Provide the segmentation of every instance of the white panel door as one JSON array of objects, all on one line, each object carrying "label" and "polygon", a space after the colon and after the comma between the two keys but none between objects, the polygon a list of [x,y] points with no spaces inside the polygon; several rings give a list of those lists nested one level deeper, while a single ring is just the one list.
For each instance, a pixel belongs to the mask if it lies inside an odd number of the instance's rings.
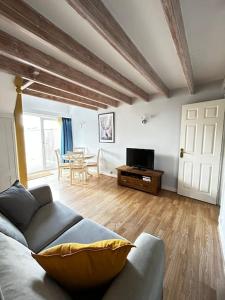
[{"label": "white panel door", "polygon": [[178,178],[178,193],[182,195],[190,197],[214,204],[217,204],[217,196],[219,187],[221,160],[221,155],[223,139],[225,100],[223,99],[198,103],[187,105],[183,105],[182,112],[180,146],[179,171]]},{"label": "white panel door", "polygon": [[15,141],[14,122],[13,115],[1,115],[0,113],[0,192],[6,189],[18,178],[17,173],[16,150],[15,145]]}]

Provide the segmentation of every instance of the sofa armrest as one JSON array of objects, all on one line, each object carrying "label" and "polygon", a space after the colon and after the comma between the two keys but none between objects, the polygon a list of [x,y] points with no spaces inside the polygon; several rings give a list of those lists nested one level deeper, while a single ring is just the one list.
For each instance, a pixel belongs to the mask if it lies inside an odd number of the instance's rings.
[{"label": "sofa armrest", "polygon": [[49,186],[47,185],[42,185],[34,188],[30,188],[29,191],[35,198],[39,203],[40,205],[40,207],[45,205],[53,201],[51,190]]},{"label": "sofa armrest", "polygon": [[137,239],[135,243],[136,247],[132,249],[128,256],[128,262],[122,271],[114,280],[104,295],[103,300],[161,300],[163,291],[164,262],[165,258],[164,251],[164,242],[158,238],[146,233],[142,233]]}]

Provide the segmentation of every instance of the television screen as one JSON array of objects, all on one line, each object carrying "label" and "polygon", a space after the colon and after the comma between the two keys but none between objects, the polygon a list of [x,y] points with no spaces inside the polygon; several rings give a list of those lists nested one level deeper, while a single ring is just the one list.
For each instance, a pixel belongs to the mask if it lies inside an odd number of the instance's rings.
[{"label": "television screen", "polygon": [[149,169],[153,170],[154,168],[154,150],[148,149],[141,149],[127,148],[126,158],[126,162],[127,166],[129,166],[144,169]]}]

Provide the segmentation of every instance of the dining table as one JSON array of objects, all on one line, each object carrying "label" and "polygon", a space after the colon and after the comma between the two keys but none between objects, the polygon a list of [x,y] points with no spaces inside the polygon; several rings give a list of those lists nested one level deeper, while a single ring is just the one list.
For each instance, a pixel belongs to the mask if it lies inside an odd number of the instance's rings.
[{"label": "dining table", "polygon": [[[91,153],[87,154],[84,154],[83,158],[86,160],[93,158],[97,155],[96,154],[92,154]],[[71,154],[66,154],[62,155],[62,158],[65,160],[70,160],[71,158],[72,157],[73,157],[73,153],[69,153]],[[74,153],[75,156],[77,154],[75,153]]]}]

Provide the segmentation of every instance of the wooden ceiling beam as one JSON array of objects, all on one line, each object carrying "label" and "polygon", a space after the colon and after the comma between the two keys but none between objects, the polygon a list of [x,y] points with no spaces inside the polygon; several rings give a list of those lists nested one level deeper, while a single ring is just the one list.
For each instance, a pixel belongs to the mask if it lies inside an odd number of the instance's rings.
[{"label": "wooden ceiling beam", "polygon": [[50,95],[59,97],[63,99],[75,101],[80,103],[101,108],[106,109],[108,106],[104,104],[91,100],[83,98],[79,96],[71,94],[67,92],[56,89],[51,87],[36,83],[32,83],[34,84],[26,89],[26,90],[38,92]]},{"label": "wooden ceiling beam", "polygon": [[40,92],[34,91],[27,89],[23,91],[23,94],[31,96],[38,97],[44,99],[51,100],[67,104],[77,106],[79,106],[83,108],[94,110],[98,110],[98,108],[96,107],[85,104],[83,104],[79,102],[68,100],[56,96],[45,94]]},{"label": "wooden ceiling beam", "polygon": [[78,13],[88,21],[95,30],[99,33],[111,44],[114,49],[118,52],[151,84],[161,93],[168,96],[169,91],[167,87],[158,75],[150,64],[141,53],[136,46],[128,36],[120,25],[111,14],[104,5],[101,0],[66,0],[76,11]]},{"label": "wooden ceiling beam", "polygon": [[50,56],[35,48],[30,46],[14,37],[0,30],[0,52],[8,55],[14,59],[18,61],[23,62],[29,65],[36,67],[49,73],[67,80],[68,79],[82,86],[86,87],[113,98],[124,102],[130,104],[132,101],[132,97],[126,95],[94,79],[58,60]]},{"label": "wooden ceiling beam", "polygon": [[28,80],[24,80],[23,85],[22,84],[21,89],[22,91],[30,86],[34,83],[34,81]]},{"label": "wooden ceiling beam", "polygon": [[186,37],[185,31],[180,4],[179,0],[161,0],[162,5],[167,22],[174,42],[182,67],[186,80],[190,93],[194,93],[194,83],[193,74],[190,56]]},{"label": "wooden ceiling beam", "polygon": [[10,58],[0,54],[0,69],[1,69],[11,74],[20,76],[20,77],[45,85],[77,95],[103,104],[116,107],[119,102],[90,90],[84,88],[80,86],[62,79],[42,71],[37,70],[33,67],[25,65]]},{"label": "wooden ceiling beam", "polygon": [[146,100],[149,100],[149,94],[122,75],[86,48],[76,41],[69,35],[56,26],[45,17],[41,15],[25,2],[21,0],[0,0],[0,14],[19,26],[26,30],[29,35],[38,37],[55,47],[66,53],[75,59],[97,72],[114,82],[125,88],[134,94]]}]

